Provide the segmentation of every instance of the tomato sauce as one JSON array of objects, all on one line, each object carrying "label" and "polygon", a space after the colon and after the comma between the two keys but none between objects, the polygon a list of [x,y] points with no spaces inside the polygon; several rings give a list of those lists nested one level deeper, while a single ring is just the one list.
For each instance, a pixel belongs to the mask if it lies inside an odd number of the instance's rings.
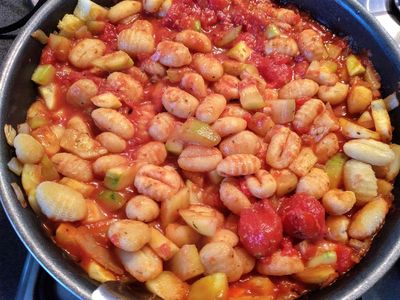
[{"label": "tomato sauce", "polygon": [[[310,27],[321,35],[324,43],[337,46],[341,51],[339,56],[331,60],[337,63],[339,79],[348,82],[350,77],[346,69],[345,58],[351,51],[346,40],[335,35],[305,14],[290,6],[292,12],[281,16],[277,5],[268,1],[236,0],[174,0],[164,19],[148,15],[143,16],[153,24],[155,43],[168,39],[173,40],[178,32],[187,29],[196,29],[207,35],[214,44],[212,52],[220,62],[231,60],[224,51],[243,40],[251,49],[251,54],[246,64],[253,64],[266,83],[266,93],[268,100],[276,98],[277,90],[292,80],[304,78],[310,65],[304,55],[291,56],[274,53],[267,56],[264,51],[267,25],[277,24],[282,34],[297,40],[301,31]],[[287,197],[272,196],[268,199],[257,199],[253,197],[244,176],[238,179],[237,190],[249,199],[250,206],[237,215],[231,214],[220,199],[219,186],[204,174],[179,170],[181,176],[195,185],[190,189],[191,197],[201,199],[202,203],[217,209],[225,215],[226,221],[224,226],[238,232],[240,243],[251,255],[266,264],[272,262],[274,253],[278,251],[285,257],[297,257],[305,264],[328,249],[334,249],[337,259],[332,265],[336,273],[342,274],[348,271],[366,251],[367,247],[356,249],[346,244],[326,242],[325,210],[320,201],[309,195],[289,193]],[[127,148],[120,154],[134,164],[140,146],[153,140],[148,132],[149,122],[159,113],[163,111],[162,96],[166,88],[180,85],[163,78],[149,78],[140,68],[152,57],[146,53],[135,56],[135,70],[124,71],[143,84],[143,99],[138,103],[134,103],[117,87],[107,84],[108,73],[97,69],[79,70],[66,61],[60,61],[50,46],[45,46],[39,63],[53,65],[57,71],[54,82],[59,89],[57,97],[61,105],[49,114],[52,124],[65,126],[73,116],[78,116],[84,121],[95,136],[101,132],[95,125],[90,115],[90,109],[83,109],[66,102],[66,93],[71,85],[81,79],[91,79],[98,86],[98,93],[111,92],[121,100],[122,104],[118,111],[129,119],[135,127],[135,136],[127,141]],[[112,250],[112,240],[107,235],[108,226],[117,219],[126,219],[125,204],[116,211],[97,203],[101,193],[106,190],[99,175],[91,182],[87,183],[93,190],[87,197],[95,202],[89,215],[98,221],[92,223],[87,220],[69,225],[47,221],[46,226],[56,242],[87,270],[91,262],[96,261],[113,271],[117,279],[128,279]],[[243,296],[259,296],[266,299],[298,297],[314,287],[303,283],[294,277],[270,275],[262,281],[256,267],[249,275],[245,275],[240,281],[230,284],[229,295],[232,299]],[[274,124],[270,116],[263,109],[252,112],[245,111],[241,117],[247,121],[247,128],[263,137],[263,145],[256,155],[261,160],[262,168],[270,171],[271,167],[266,165],[265,158],[269,141],[268,134]],[[130,22],[116,25],[106,21],[103,32],[96,37],[106,44],[106,54],[118,51],[118,34],[123,30],[131,27],[135,17]],[[303,146],[311,146],[315,151],[316,137],[309,135],[310,127],[299,129],[293,128],[292,124],[284,124],[301,137]],[[328,108],[334,120],[344,116],[356,121],[356,117],[349,114],[343,102]],[[128,200],[138,192],[133,187],[117,192]],[[348,139],[337,129],[339,152],[343,152],[343,145]],[[296,111],[313,97],[294,98]],[[166,165],[178,168],[176,157],[169,155],[166,159]],[[364,65],[373,66],[365,54],[362,58]],[[351,79],[359,84],[368,86],[368,83],[359,78]],[[163,245],[159,250],[167,256],[169,248]],[[220,44],[228,32],[232,34],[225,44]],[[276,178],[283,176],[281,170],[274,170]],[[228,114],[236,107],[230,106],[224,110]],[[374,98],[380,96],[379,91],[374,91]],[[158,219],[151,224],[160,227]],[[346,215],[350,218],[354,214],[353,210]],[[213,82],[207,87],[212,88]]]}]

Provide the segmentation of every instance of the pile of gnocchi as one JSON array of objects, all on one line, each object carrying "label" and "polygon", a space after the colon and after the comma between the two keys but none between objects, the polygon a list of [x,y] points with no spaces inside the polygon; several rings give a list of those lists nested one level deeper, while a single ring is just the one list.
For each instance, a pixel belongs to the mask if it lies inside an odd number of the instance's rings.
[{"label": "pile of gnocchi", "polygon": [[338,37],[294,7],[282,7],[269,0],[125,0],[103,7],[90,0],[79,0],[74,12],[63,17],[58,24],[58,31],[48,35],[39,29],[31,35],[45,46],[40,61],[31,78],[38,86],[38,96],[27,111],[26,122],[16,126],[6,125],[4,129],[8,144],[16,150],[8,165],[10,170],[21,177],[22,190],[16,182],[12,185],[21,203],[26,204],[42,219],[51,238],[96,281],[140,281],[151,292],[164,300],[237,300],[294,299],[313,289],[329,285],[361,260],[382,225],[391,206],[393,183],[400,170],[400,145],[392,144],[392,128],[388,112],[400,105],[393,94],[382,100],[380,78],[366,54],[353,54],[345,39]]}]

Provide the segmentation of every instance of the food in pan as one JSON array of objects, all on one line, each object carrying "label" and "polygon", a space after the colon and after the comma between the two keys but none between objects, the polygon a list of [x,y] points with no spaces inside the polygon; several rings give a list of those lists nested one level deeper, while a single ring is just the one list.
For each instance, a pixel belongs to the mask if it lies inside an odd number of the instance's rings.
[{"label": "food in pan", "polygon": [[[391,99],[382,99],[379,77],[366,53],[353,53],[346,40],[337,36],[294,7],[282,7],[271,1],[239,0],[168,0],[122,1],[107,9],[89,0],[79,0],[74,12],[63,17],[58,24],[59,31],[47,35],[40,30],[32,34],[46,46],[31,79],[39,86],[38,96],[27,111],[26,121],[15,130],[10,124],[5,127],[7,142],[16,149],[8,167],[19,176],[30,206],[43,220],[44,226],[56,243],[94,279],[100,281],[142,281],[150,291],[164,299],[293,299],[312,289],[329,285],[360,261],[382,225],[391,206],[393,183],[400,169],[400,146],[392,143],[392,128],[388,112],[399,104]],[[12,185],[22,203],[25,197],[16,183]]]}]

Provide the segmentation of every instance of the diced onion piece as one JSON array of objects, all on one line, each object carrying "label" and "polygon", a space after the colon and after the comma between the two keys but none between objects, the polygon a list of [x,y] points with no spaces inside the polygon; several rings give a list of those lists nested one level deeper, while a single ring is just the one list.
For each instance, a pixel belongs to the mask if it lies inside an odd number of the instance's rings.
[{"label": "diced onion piece", "polygon": [[173,272],[165,271],[160,274],[160,275],[153,279],[147,281],[146,284],[147,289],[158,296],[163,299],[185,299],[189,291],[189,287],[188,284],[179,279]]},{"label": "diced onion piece", "polygon": [[357,121],[358,124],[366,128],[370,129],[374,128],[374,122],[371,114],[369,111],[365,111],[365,112],[361,114],[361,115]]},{"label": "diced onion piece", "polygon": [[393,93],[391,94],[382,100],[385,102],[386,107],[388,111],[394,110],[396,108],[400,105],[399,100],[396,95],[396,93]]},{"label": "diced onion piece", "polygon": [[360,75],[364,73],[365,73],[366,69],[365,68],[362,64],[360,60],[354,55],[349,55],[346,59],[346,67],[349,75],[352,76]]},{"label": "diced onion piece", "polygon": [[338,275],[333,267],[329,265],[322,265],[312,268],[308,268],[301,272],[295,274],[295,277],[299,280],[306,283],[311,284],[326,284],[333,281]]},{"label": "diced onion piece", "polygon": [[20,187],[17,183],[14,182],[10,184],[13,189],[13,190],[16,195],[17,199],[20,203],[23,208],[25,208],[27,207],[27,203],[25,199],[24,195]]},{"label": "diced onion piece", "polygon": [[72,41],[67,38],[63,36],[54,34],[50,34],[48,44],[51,50],[53,50],[55,57],[59,60],[63,61],[67,61],[69,53],[72,47]]},{"label": "diced onion piece", "polygon": [[271,108],[271,116],[274,123],[279,124],[285,124],[290,122],[293,121],[295,113],[296,104],[294,99],[281,99],[277,100],[272,100],[267,102],[268,104]]},{"label": "diced onion piece", "polygon": [[86,24],[88,30],[93,34],[100,34],[104,31],[106,23],[103,21],[87,21]]},{"label": "diced onion piece", "polygon": [[35,39],[41,43],[41,44],[46,45],[48,41],[48,37],[43,31],[39,29],[39,30],[34,31],[31,35],[31,37]]},{"label": "diced onion piece", "polygon": [[39,65],[35,70],[31,78],[31,80],[40,85],[45,85],[49,84],[53,81],[56,71],[55,67],[53,65],[47,64],[43,64],[45,65]]},{"label": "diced onion piece", "polygon": [[266,39],[271,39],[280,36],[281,33],[278,27],[274,24],[269,24],[266,29],[265,32],[265,36],[268,38]]},{"label": "diced onion piece", "polygon": [[84,21],[102,20],[106,19],[107,15],[107,9],[89,0],[78,0],[77,6],[76,7],[74,11],[74,15],[78,18]]},{"label": "diced onion piece", "polygon": [[8,163],[7,165],[10,170],[11,171],[18,176],[22,175],[23,165],[16,157],[13,157]]},{"label": "diced onion piece", "polygon": [[323,253],[310,259],[307,264],[307,267],[311,268],[316,267],[322,265],[331,265],[336,264],[337,260],[337,255],[335,251],[327,251]]},{"label": "diced onion piece", "polygon": [[117,279],[115,275],[96,262],[92,260],[91,260],[85,268],[88,273],[89,277],[93,279],[102,283],[109,281],[116,281]]},{"label": "diced onion piece", "polygon": [[13,146],[13,143],[17,133],[15,129],[11,126],[13,125],[5,124],[4,128],[4,132],[8,145]]},{"label": "diced onion piece", "polygon": [[240,26],[234,27],[225,32],[225,33],[221,39],[214,42],[217,47],[223,47],[232,42],[238,37],[242,29],[242,28],[241,24]]}]

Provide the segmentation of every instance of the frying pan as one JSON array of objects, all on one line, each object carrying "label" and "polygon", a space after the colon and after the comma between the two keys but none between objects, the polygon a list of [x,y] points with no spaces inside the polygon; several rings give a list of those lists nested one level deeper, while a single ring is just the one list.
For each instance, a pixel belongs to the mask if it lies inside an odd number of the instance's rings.
[{"label": "frying pan", "polygon": [[[30,34],[39,28],[48,33],[55,29],[58,21],[65,14],[73,11],[77,1],[52,0],[43,5],[19,34],[4,61],[0,79],[0,125],[2,129],[6,123],[14,125],[24,122],[27,109],[35,98],[36,88],[29,78],[39,61],[42,45],[30,38]],[[400,77],[400,52],[396,45],[370,14],[355,0],[290,0],[281,2],[297,5],[301,9],[308,11],[316,19],[338,34],[351,37],[351,46],[356,50],[368,48],[373,62],[382,77],[382,92],[384,96],[393,92]],[[31,209],[23,209],[17,200],[10,186],[10,182],[19,182],[19,178],[7,170],[7,163],[12,157],[12,151],[5,141],[3,130],[1,130],[0,157],[0,185],[2,204],[9,219],[16,232],[29,251],[54,278],[78,297],[90,300],[93,292],[100,286],[91,279],[54,244],[43,229],[41,222]],[[400,199],[399,182],[396,182],[394,190],[395,200],[394,207],[387,216],[386,223],[375,239],[366,257],[344,276],[327,288],[309,294],[303,298],[322,299],[356,299],[376,283],[391,267],[400,255]],[[94,294],[99,300],[105,293],[111,291],[104,299],[120,299],[114,287],[104,286]],[[392,112],[392,124],[396,127],[394,133],[394,142],[400,143],[400,122],[396,121],[400,119],[399,110]],[[149,299],[142,288],[133,292],[131,299]],[[111,5],[112,0],[96,0],[100,5]]]}]

